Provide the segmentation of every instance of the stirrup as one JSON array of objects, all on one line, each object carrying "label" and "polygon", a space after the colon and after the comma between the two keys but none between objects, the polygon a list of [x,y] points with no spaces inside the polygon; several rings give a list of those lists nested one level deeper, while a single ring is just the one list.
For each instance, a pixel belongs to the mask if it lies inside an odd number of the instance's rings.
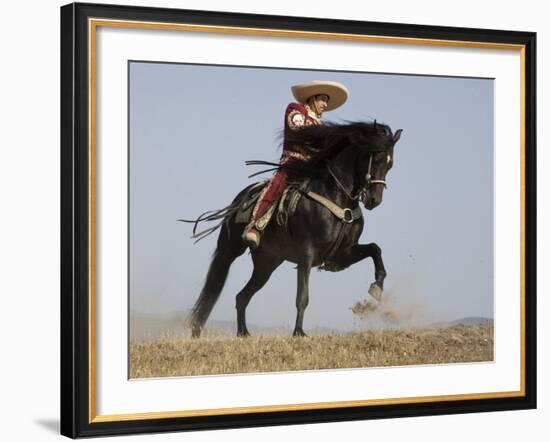
[{"label": "stirrup", "polygon": [[256,229],[257,228],[253,225],[246,227],[244,232],[242,236],[242,238],[246,245],[247,245],[252,249],[254,249],[258,247],[260,243],[260,232]]}]

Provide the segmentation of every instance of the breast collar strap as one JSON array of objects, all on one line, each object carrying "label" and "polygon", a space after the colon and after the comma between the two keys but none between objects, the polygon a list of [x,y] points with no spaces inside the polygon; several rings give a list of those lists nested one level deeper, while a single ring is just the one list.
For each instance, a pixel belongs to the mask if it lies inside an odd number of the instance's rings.
[{"label": "breast collar strap", "polygon": [[319,203],[325,207],[338,218],[344,223],[350,224],[354,222],[362,217],[362,212],[360,207],[358,206],[353,209],[349,208],[342,208],[332,201],[325,197],[312,191],[305,192],[308,197]]}]

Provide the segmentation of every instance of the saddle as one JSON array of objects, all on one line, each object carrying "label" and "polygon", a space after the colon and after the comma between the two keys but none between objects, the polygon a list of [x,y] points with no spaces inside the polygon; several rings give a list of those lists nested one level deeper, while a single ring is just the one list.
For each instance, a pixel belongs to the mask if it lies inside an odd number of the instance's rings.
[{"label": "saddle", "polygon": [[[269,206],[264,215],[257,220],[256,227],[259,231],[264,230],[267,225],[275,213],[277,223],[279,226],[286,227],[289,217],[293,215],[303,194],[308,192],[311,179],[306,178],[298,181],[288,181],[284,190],[276,200]],[[252,211],[263,189],[268,184],[268,180],[253,185],[244,196],[241,201],[235,215],[235,223],[248,224],[250,220]]]}]

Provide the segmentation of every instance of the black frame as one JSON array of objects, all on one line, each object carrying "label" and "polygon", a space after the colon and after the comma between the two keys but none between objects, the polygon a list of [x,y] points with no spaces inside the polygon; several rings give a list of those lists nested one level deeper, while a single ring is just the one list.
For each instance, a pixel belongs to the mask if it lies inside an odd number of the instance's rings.
[{"label": "black frame", "polygon": [[[536,33],[339,20],[141,7],[73,3],[61,8],[61,434],[72,438],[93,436],[276,425],[463,413],[536,408]],[[89,224],[88,201],[89,194],[88,181],[88,33],[87,20],[91,17],[98,18],[260,28],[417,38],[524,45],[525,59],[525,279],[525,396],[515,397],[370,406],[313,410],[262,412],[244,414],[90,423],[88,419],[89,412],[88,369],[89,357],[88,228]]]}]

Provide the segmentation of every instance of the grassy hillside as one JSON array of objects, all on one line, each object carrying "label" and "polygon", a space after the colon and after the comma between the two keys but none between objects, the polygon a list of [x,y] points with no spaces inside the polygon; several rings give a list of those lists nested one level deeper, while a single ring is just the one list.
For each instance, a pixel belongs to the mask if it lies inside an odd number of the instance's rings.
[{"label": "grassy hillside", "polygon": [[493,361],[493,324],[468,326],[460,325],[445,327],[436,327],[367,331],[358,333],[336,334],[303,338],[294,338],[287,336],[260,336],[248,338],[239,338],[226,334],[214,334],[197,339],[174,335],[147,340],[132,340],[130,346],[130,374],[134,378],[283,371],[392,366],[465,362]]}]

